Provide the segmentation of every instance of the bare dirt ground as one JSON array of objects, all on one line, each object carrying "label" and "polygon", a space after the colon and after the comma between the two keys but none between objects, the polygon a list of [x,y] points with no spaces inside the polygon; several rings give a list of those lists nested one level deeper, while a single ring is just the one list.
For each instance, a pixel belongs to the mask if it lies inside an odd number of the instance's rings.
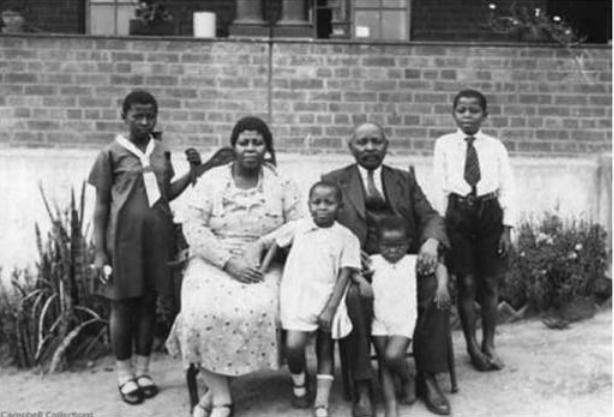
[{"label": "bare dirt ground", "polygon": [[[470,368],[460,331],[454,333],[458,377],[460,390],[457,394],[449,395],[454,417],[599,417],[612,416],[612,315],[609,309],[600,312],[592,319],[572,324],[568,330],[553,330],[546,328],[538,319],[499,326],[497,342],[499,350],[508,365],[500,372],[480,373]],[[41,376],[33,372],[6,368],[0,370],[0,417],[74,417],[87,415],[92,417],[121,416],[147,417],[188,416],[188,396],[180,363],[164,355],[157,355],[151,371],[162,389],[159,395],[140,406],[129,406],[121,403],[117,391],[112,357],[104,357],[88,368],[60,374]],[[276,372],[263,372],[241,378],[233,382],[232,388],[235,396],[237,417],[252,416],[256,417],[285,416],[307,417],[311,415],[311,410],[293,410],[289,404],[289,377],[286,370]],[[341,396],[341,380],[337,377],[331,403],[331,416],[350,416],[350,405]],[[401,408],[402,416],[423,417],[432,416],[420,401],[413,405]],[[443,388],[449,391],[449,383],[446,375],[440,375]],[[379,416],[383,413],[379,404]]]}]

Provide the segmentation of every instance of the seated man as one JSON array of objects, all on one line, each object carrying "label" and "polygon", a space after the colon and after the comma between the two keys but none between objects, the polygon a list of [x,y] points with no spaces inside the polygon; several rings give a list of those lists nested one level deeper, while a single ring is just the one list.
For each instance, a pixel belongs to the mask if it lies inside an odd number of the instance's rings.
[{"label": "seated man", "polygon": [[[419,253],[419,261],[424,266],[434,268],[437,263],[439,245],[448,246],[443,220],[431,206],[414,178],[408,172],[382,165],[389,144],[382,127],[374,123],[364,123],[355,129],[349,141],[349,148],[357,163],[321,176],[323,180],[338,184],[342,190],[344,205],[337,220],[356,234],[366,255],[378,253],[377,228],[378,219],[392,215],[399,216],[405,220],[411,246],[407,253]],[[415,328],[413,352],[417,371],[417,391],[431,412],[444,415],[450,414],[450,405],[438,385],[435,374],[447,370],[447,334],[445,327],[448,311],[438,309],[434,301],[437,282],[433,274],[418,281],[418,321]],[[371,395],[371,381],[373,374],[370,357],[370,331],[372,312],[371,301],[361,295],[361,287],[367,286],[358,279],[350,288],[346,299],[348,310],[354,329],[348,337],[342,340],[344,350],[349,353],[349,360],[355,385],[353,417],[375,416]]]}]

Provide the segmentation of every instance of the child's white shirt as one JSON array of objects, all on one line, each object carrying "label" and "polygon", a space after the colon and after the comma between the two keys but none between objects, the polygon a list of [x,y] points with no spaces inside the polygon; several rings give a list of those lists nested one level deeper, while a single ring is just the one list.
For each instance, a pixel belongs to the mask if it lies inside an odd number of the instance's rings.
[{"label": "child's white shirt", "polygon": [[371,334],[375,336],[387,336],[398,335],[412,339],[417,317],[417,298],[416,265],[417,255],[406,255],[395,264],[389,262],[380,254],[371,256],[371,267],[374,272],[372,278],[372,287],[374,295],[374,316]]},{"label": "child's white shirt", "polygon": [[[341,268],[346,267],[359,270],[361,266],[360,257],[360,244],[356,236],[344,226],[336,222],[329,228],[318,227],[311,218],[303,218],[286,224],[262,239],[266,242],[275,241],[279,247],[292,246],[285,263],[280,290],[280,315],[282,327],[289,330],[312,331],[317,330],[317,318],[329,300]],[[345,293],[333,320],[333,338],[345,337],[351,330],[351,326],[345,305]]]}]

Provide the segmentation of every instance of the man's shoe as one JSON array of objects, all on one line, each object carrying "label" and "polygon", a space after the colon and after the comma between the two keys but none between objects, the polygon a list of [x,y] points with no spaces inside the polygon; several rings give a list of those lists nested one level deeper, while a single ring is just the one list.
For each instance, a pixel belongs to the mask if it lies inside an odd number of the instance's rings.
[{"label": "man's shoe", "polygon": [[428,410],[439,415],[448,415],[452,412],[448,401],[439,386],[435,378],[432,374],[420,373],[417,379],[417,391],[419,396],[423,399]]}]

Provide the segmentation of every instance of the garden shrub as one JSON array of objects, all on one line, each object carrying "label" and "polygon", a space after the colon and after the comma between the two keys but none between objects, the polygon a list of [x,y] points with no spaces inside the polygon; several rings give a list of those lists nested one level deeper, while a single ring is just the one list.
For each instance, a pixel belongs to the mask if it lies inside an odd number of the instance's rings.
[{"label": "garden shrub", "polygon": [[579,298],[593,297],[598,285],[605,277],[608,256],[607,233],[601,225],[583,220],[563,221],[556,213],[546,213],[543,219],[536,223],[528,221],[523,222],[518,229],[518,242],[510,258],[510,266],[499,297],[517,308],[527,304],[532,312],[542,312],[559,309],[568,303]]}]

